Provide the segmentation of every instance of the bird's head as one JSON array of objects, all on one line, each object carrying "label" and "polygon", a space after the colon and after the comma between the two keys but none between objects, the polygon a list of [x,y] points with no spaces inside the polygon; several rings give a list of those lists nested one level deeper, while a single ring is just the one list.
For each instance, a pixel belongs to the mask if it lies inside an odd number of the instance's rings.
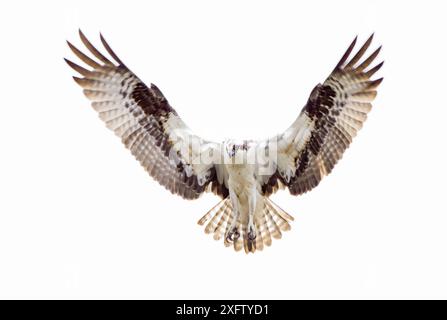
[{"label": "bird's head", "polygon": [[234,158],[236,155],[240,147],[240,145],[237,141],[233,140],[229,140],[225,141],[225,150],[229,158]]},{"label": "bird's head", "polygon": [[248,145],[247,141],[230,140],[226,140],[225,143],[225,150],[227,154],[230,159],[234,159],[238,157],[243,157],[244,153],[248,150]]}]

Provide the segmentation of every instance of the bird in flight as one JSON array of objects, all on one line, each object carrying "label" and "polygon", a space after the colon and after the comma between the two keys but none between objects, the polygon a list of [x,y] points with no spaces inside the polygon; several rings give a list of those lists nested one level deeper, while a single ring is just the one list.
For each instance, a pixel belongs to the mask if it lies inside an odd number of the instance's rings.
[{"label": "bird in flight", "polygon": [[379,53],[381,46],[365,58],[365,54],[373,39],[372,34],[355,54],[351,54],[356,44],[356,37],[327,79],[314,87],[304,107],[293,123],[282,133],[264,140],[226,140],[220,143],[209,141],[194,134],[184,122],[159,89],[153,84],[147,86],[121,61],[101,35],[100,39],[109,56],[107,57],[93,46],[80,30],[81,41],[89,52],[90,57],[67,42],[74,54],[87,65],[88,69],[65,59],[69,66],[82,76],[73,77],[108,128],[112,130],[151,176],[169,191],[186,199],[196,199],[206,192],[212,192],[221,197],[221,201],[197,222],[205,227],[205,232],[213,235],[215,240],[223,239],[225,246],[233,246],[236,251],[243,249],[247,253],[261,250],[272,243],[272,238],[280,239],[283,231],[290,230],[290,222],[294,219],[269,198],[276,190],[287,188],[292,195],[300,195],[316,187],[325,175],[329,174],[365,121],[377,92],[376,90],[383,78],[372,80],[372,76],[381,68],[383,62],[371,66]]}]

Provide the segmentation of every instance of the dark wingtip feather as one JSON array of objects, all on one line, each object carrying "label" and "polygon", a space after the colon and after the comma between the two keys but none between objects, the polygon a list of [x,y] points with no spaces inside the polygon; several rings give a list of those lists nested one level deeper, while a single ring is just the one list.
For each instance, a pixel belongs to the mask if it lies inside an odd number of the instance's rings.
[{"label": "dark wingtip feather", "polygon": [[64,57],[64,61],[73,69],[80,74],[84,76],[86,76],[90,74],[90,71],[84,68],[69,60],[65,58]]},{"label": "dark wingtip feather", "polygon": [[377,86],[380,85],[383,81],[384,77],[382,77],[376,80],[373,81],[375,82]]},{"label": "dark wingtip feather", "polygon": [[125,66],[124,64],[115,53],[108,44],[104,37],[103,36],[101,32],[100,34],[100,38],[103,45],[109,54],[114,58],[116,62],[123,66]]},{"label": "dark wingtip feather", "polygon": [[368,87],[367,85],[367,90],[374,90],[382,83],[383,79],[383,77],[378,79],[377,79],[369,82]]},{"label": "dark wingtip feather", "polygon": [[74,76],[72,77],[75,82],[79,85],[82,86],[82,80],[84,79]]},{"label": "dark wingtip feather", "polygon": [[369,70],[365,72],[365,75],[369,78],[373,75],[383,66],[384,62],[383,60],[382,62],[381,62],[374,67]]},{"label": "dark wingtip feather", "polygon": [[81,40],[88,50],[97,58],[106,64],[114,66],[113,65],[113,63],[93,46],[92,44],[80,29],[78,30]]},{"label": "dark wingtip feather", "polygon": [[370,35],[370,36],[365,42],[364,44],[355,55],[349,62],[345,67],[346,68],[350,68],[354,66],[361,58],[369,47],[372,42],[374,35],[374,33]]},{"label": "dark wingtip feather", "polygon": [[91,67],[100,69],[101,67],[101,65],[97,63],[97,62],[93,60],[78,49],[72,44],[67,39],[67,43],[69,47],[76,56]]},{"label": "dark wingtip feather", "polygon": [[353,49],[357,41],[358,36],[356,36],[344,54],[336,66],[334,70],[338,69],[339,68],[345,63]]},{"label": "dark wingtip feather", "polygon": [[71,49],[75,46],[68,40],[66,40],[67,45],[69,46],[72,51],[74,49]]},{"label": "dark wingtip feather", "polygon": [[382,46],[379,46],[366,60],[355,69],[356,72],[360,72],[367,68],[377,56],[381,50]]}]

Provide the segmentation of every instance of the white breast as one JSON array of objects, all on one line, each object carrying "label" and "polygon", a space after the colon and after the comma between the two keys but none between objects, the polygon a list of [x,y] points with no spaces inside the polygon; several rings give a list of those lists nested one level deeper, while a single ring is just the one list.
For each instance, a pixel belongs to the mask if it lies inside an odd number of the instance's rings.
[{"label": "white breast", "polygon": [[229,175],[228,183],[230,188],[234,190],[236,194],[241,195],[245,194],[251,190],[256,182],[254,175],[254,165],[241,164],[237,165],[227,164],[227,168]]}]

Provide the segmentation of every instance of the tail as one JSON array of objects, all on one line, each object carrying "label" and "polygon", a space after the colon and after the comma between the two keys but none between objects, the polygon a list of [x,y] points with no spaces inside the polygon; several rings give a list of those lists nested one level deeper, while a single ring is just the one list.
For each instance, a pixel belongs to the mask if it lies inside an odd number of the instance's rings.
[{"label": "tail", "polygon": [[249,239],[247,229],[247,223],[242,214],[237,222],[236,227],[240,236],[233,241],[229,241],[226,236],[229,231],[233,217],[233,209],[230,199],[227,197],[221,201],[204,215],[197,223],[202,226],[206,224],[205,229],[205,233],[209,234],[213,234],[213,239],[218,240],[224,237],[224,245],[228,247],[233,246],[236,251],[240,251],[243,247],[246,253],[252,252],[253,253],[257,250],[262,251],[265,246],[270,246],[272,242],[272,238],[279,239],[282,237],[282,232],[287,231],[291,229],[289,222],[295,219],[283,210],[267,197],[263,197],[258,205],[254,218],[257,234],[254,240]]}]

